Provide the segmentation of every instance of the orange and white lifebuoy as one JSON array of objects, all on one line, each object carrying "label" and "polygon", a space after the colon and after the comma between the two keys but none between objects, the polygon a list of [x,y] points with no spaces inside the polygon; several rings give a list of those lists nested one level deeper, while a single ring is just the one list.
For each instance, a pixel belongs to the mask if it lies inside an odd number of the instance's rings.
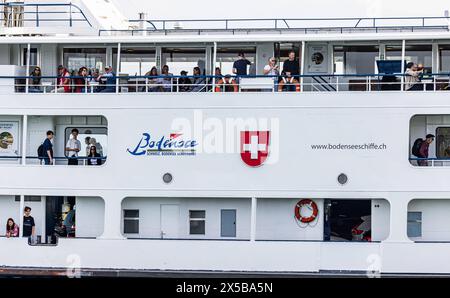
[{"label": "orange and white lifebuoy", "polygon": [[294,85],[295,83],[296,91],[296,92],[300,92],[301,90],[300,82],[297,80],[293,78],[290,79],[290,82],[283,77],[281,81],[279,82],[278,86],[278,90],[279,92],[283,92],[283,89],[285,85]]},{"label": "orange and white lifebuoy", "polygon": [[[318,207],[316,203],[310,199],[303,199],[296,204],[295,209],[295,218],[302,223],[310,223],[316,220],[316,219],[318,215]],[[301,212],[302,208],[307,206],[312,209],[312,213],[311,215],[307,217],[303,216]]]},{"label": "orange and white lifebuoy", "polygon": [[226,83],[224,79],[221,79],[216,83],[215,92],[226,92],[226,88],[227,86],[231,86],[233,88],[233,92],[238,92],[238,85],[237,85],[235,80],[234,79],[229,81],[229,83]]}]

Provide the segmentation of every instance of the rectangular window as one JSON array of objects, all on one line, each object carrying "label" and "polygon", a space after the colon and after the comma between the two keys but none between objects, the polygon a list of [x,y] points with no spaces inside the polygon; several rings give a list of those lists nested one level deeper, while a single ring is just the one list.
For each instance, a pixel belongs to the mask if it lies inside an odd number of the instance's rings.
[{"label": "rectangular window", "polygon": [[193,67],[199,67],[201,71],[202,75],[206,73],[206,48],[162,48],[162,67],[164,64],[169,66],[169,72],[175,75],[180,75],[181,71],[187,71],[188,75],[193,75]]},{"label": "rectangular window", "polygon": [[[36,48],[31,48],[30,51],[30,68],[36,66],[38,66],[38,49]],[[25,66],[27,65],[27,61],[28,57],[27,58],[28,48],[24,48],[23,51],[23,58],[22,65]]]},{"label": "rectangular window", "polygon": [[139,234],[139,210],[124,210],[124,234]]},{"label": "rectangular window", "polygon": [[[41,202],[41,196],[25,196],[24,201],[27,202]],[[16,202],[20,202],[20,196],[16,195],[18,196],[15,196],[15,200]]]},{"label": "rectangular window", "polygon": [[106,48],[63,48],[63,56],[64,64],[67,68],[70,73],[74,72],[78,74],[78,70],[82,67],[87,67],[90,72],[96,69],[103,73],[105,66],[106,68]]},{"label": "rectangular window", "polygon": [[422,212],[408,212],[407,232],[407,236],[410,237],[421,237],[422,235]]},{"label": "rectangular window", "polygon": [[334,70],[335,74],[371,74],[375,73],[375,69],[376,61],[379,57],[379,48],[378,44],[373,46],[335,46],[333,55],[334,59]]},{"label": "rectangular window", "polygon": [[[252,47],[246,46],[248,47],[244,47],[234,48],[217,48],[217,56],[216,67],[220,67],[223,75],[227,75],[228,74],[232,75],[233,66],[234,62],[238,59],[238,53],[243,52],[245,56],[252,64],[252,66],[249,66],[248,71],[249,74],[255,74],[256,72],[255,66],[256,60],[256,47]],[[267,61],[262,62],[266,63]]]},{"label": "rectangular window", "polygon": [[190,235],[205,235],[205,219],[206,211],[202,210],[194,210],[196,211],[190,210],[189,213],[190,231]]},{"label": "rectangular window", "polygon": [[[150,71],[152,67],[156,66],[155,49],[153,48],[121,48],[120,74],[131,76],[143,76]],[[113,52],[113,68],[117,70],[117,55],[118,49],[114,47]],[[160,72],[158,69],[158,73]]]},{"label": "rectangular window", "polygon": [[446,159],[450,159],[450,127],[438,127],[436,130],[436,157],[439,158]]},{"label": "rectangular window", "polygon": [[440,45],[439,48],[439,71],[442,72],[450,72],[450,45]]}]

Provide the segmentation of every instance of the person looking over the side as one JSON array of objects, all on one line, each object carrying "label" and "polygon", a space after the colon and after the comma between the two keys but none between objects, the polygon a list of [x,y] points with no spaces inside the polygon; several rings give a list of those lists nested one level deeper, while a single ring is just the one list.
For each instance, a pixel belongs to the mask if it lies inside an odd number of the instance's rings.
[{"label": "person looking over the side", "polygon": [[48,131],[46,135],[47,135],[46,139],[44,140],[43,147],[43,156],[44,164],[47,165],[51,165],[54,163],[53,146],[52,142],[50,141],[52,140],[54,136],[54,132],[52,131]]},{"label": "person looking over the side", "polygon": [[106,84],[105,88],[99,92],[106,93],[112,93],[116,92],[116,81],[115,74],[113,71],[113,70],[112,66],[108,66],[106,67],[105,68],[105,73],[99,76],[98,79],[99,81],[103,81],[104,80]]},{"label": "person looking over the side", "polygon": [[421,83],[420,85],[420,77],[423,73],[423,68],[420,70],[416,64],[412,62],[410,62],[406,65],[405,78],[404,76],[405,86],[405,90],[408,91],[418,91],[423,90],[423,87]]},{"label": "person looking over the side", "polygon": [[420,159],[418,161],[417,159],[418,166],[428,166],[428,160],[426,160],[429,156],[429,148],[430,144],[434,141],[435,137],[433,134],[428,134],[425,140],[419,139],[415,141],[414,147],[418,147],[417,148],[413,148],[413,155]]},{"label": "person looking over the side", "polygon": [[293,81],[298,81],[300,73],[300,69],[299,62],[296,58],[296,54],[294,50],[289,51],[289,58],[284,62],[283,66],[282,75],[283,75],[282,79],[284,83],[285,87],[284,89],[287,91],[291,91],[295,92],[296,90],[295,82]]},{"label": "person looking over the side", "polygon": [[42,75],[40,67],[35,67],[33,71],[31,72],[29,82],[29,92],[34,93],[40,93],[42,92],[41,87],[41,79]]},{"label": "person looking over the side", "polygon": [[73,130],[72,128],[71,135],[73,137],[68,139],[65,150],[66,151],[66,155],[68,158],[68,165],[78,165],[78,154],[81,150],[81,143],[77,138],[79,134],[79,133],[78,129],[74,128]]},{"label": "person looking over the side", "polygon": [[34,236],[35,234],[35,223],[34,219],[31,215],[31,208],[27,206],[27,207],[24,208],[23,225],[23,237],[27,237]]},{"label": "person looking over the side", "polygon": [[58,71],[57,84],[56,93],[69,93],[71,92],[70,79],[70,74],[68,70],[62,65],[58,65]]},{"label": "person looking over the side", "polygon": [[14,237],[19,237],[19,228],[17,224],[16,224],[12,218],[9,218],[7,222],[6,229],[6,236],[7,238]]},{"label": "person looking over the side", "polygon": [[238,60],[235,61],[233,65],[233,73],[237,76],[236,81],[239,82],[239,77],[242,76],[247,76],[248,72],[248,66],[252,64],[251,63],[247,58],[246,60],[245,55],[243,52],[239,52],[238,55]]}]

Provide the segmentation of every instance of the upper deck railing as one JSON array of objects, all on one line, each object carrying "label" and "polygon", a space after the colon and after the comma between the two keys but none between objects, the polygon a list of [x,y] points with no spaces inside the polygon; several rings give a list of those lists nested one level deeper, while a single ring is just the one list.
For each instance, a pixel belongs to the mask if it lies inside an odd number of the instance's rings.
[{"label": "upper deck railing", "polygon": [[92,28],[92,25],[82,10],[77,5],[70,3],[34,3],[30,4],[20,3],[0,3],[0,22],[3,27],[40,27],[44,24],[52,26],[59,25],[72,27],[78,24],[85,24]]},{"label": "upper deck railing", "polygon": [[279,33],[288,32],[292,32],[308,34],[327,33],[380,32],[394,32],[441,31],[449,31],[450,17],[382,17],[380,18],[293,18],[271,19],[260,18],[258,19],[203,19],[197,20],[193,19],[167,20],[130,20],[129,23],[141,23],[140,29],[118,30],[100,30],[99,35],[107,34],[128,35],[157,34],[184,33],[200,34],[215,32],[227,32],[233,34],[271,31]]},{"label": "upper deck railing", "polygon": [[30,76],[0,76],[0,94],[23,93],[52,93],[56,94],[73,93],[95,94],[102,93],[136,93],[163,92],[170,93],[193,92],[227,93],[240,92],[349,92],[353,91],[368,92],[395,91],[450,91],[450,73],[429,73],[411,80],[407,74],[383,74],[313,74],[297,75],[290,78],[283,75],[279,76],[261,75],[233,76],[229,75],[223,76],[202,75],[196,76],[165,75],[153,76],[132,76],[124,75],[104,77],[92,77],[68,76],[63,78],[55,76],[34,77]]}]

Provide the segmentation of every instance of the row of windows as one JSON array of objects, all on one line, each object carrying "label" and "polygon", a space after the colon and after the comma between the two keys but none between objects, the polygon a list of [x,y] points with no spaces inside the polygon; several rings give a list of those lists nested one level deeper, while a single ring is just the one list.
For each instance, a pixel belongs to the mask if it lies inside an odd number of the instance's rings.
[{"label": "row of windows", "polygon": [[[206,210],[189,210],[189,235],[206,235]],[[221,237],[236,237],[236,210],[234,209],[229,210],[224,208],[221,212]],[[128,209],[123,211],[124,216],[123,220],[124,230],[124,234],[140,234],[140,213],[138,209]]]}]

